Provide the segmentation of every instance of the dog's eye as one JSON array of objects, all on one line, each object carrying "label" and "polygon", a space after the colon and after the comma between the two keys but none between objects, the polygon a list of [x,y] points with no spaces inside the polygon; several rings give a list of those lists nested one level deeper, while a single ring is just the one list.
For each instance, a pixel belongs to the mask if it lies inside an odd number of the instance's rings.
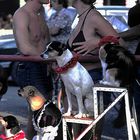
[{"label": "dog's eye", "polygon": [[22,88],[18,89],[18,93],[25,91],[23,90],[25,89]]},{"label": "dog's eye", "polygon": [[29,96],[33,96],[34,95],[34,91],[32,90],[29,91]]}]

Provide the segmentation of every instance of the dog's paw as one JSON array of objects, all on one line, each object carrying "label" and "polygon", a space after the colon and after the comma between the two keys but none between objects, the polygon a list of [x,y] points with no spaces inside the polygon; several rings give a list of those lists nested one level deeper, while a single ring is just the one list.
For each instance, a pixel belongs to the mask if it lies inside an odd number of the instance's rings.
[{"label": "dog's paw", "polygon": [[89,117],[89,114],[83,113],[79,113],[73,117],[78,118],[84,118]]},{"label": "dog's paw", "polygon": [[104,80],[100,80],[99,83],[102,84],[104,83]]},{"label": "dog's paw", "polygon": [[71,112],[67,112],[63,114],[64,117],[71,116],[73,114]]},{"label": "dog's paw", "polygon": [[113,86],[112,83],[104,80],[102,80],[98,82],[100,83],[100,84],[109,86]]},{"label": "dog's paw", "polygon": [[110,83],[109,82],[104,80],[100,80],[99,83],[103,85],[110,85]]}]

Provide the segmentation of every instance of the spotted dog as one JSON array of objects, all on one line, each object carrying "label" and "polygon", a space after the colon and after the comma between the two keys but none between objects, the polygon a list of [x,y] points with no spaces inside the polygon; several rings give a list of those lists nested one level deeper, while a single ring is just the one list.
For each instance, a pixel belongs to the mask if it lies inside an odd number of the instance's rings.
[{"label": "spotted dog", "polygon": [[59,126],[61,122],[61,113],[57,107],[50,101],[46,101],[46,99],[44,97],[35,87],[31,86],[27,86],[23,88],[18,90],[18,95],[22,96],[22,97],[26,98],[27,102],[28,102],[30,107],[33,112],[33,116],[32,120],[34,128],[37,132],[37,134],[38,135],[34,136],[33,140],[54,140],[57,135],[57,133]]},{"label": "spotted dog", "polygon": [[93,109],[94,111],[93,104],[93,94],[92,89],[94,85],[93,81],[91,77],[87,71],[78,61],[78,55],[73,55],[71,51],[66,47],[66,45],[59,43],[61,42],[53,41],[47,46],[47,50],[46,53],[47,53],[49,58],[55,58],[59,67],[54,70],[61,75],[61,78],[64,84],[68,102],[68,109],[64,116],[68,116],[73,115],[72,100],[72,94],[75,96],[78,104],[78,112],[75,114],[74,115],[75,118],[79,118],[93,116]]},{"label": "spotted dog", "polygon": [[[132,54],[125,48],[119,44],[119,38],[118,38],[111,36],[107,36],[102,39],[101,40],[99,44],[100,46],[99,53],[99,57],[101,62],[103,74],[103,78],[100,82],[100,84],[117,87],[124,87],[128,89],[130,101],[130,105],[133,95],[133,85],[135,78],[135,59],[133,54]],[[122,101],[121,106],[118,117],[114,123],[114,126],[117,127],[122,127],[125,122],[125,113],[124,115],[125,110],[124,99],[123,102]]]},{"label": "spotted dog", "polygon": [[21,130],[20,125],[18,121],[15,116],[10,115],[3,117],[1,115],[0,120],[0,125],[2,125],[4,132],[5,133],[0,135],[0,139],[5,140],[27,140],[25,137],[25,133]]}]

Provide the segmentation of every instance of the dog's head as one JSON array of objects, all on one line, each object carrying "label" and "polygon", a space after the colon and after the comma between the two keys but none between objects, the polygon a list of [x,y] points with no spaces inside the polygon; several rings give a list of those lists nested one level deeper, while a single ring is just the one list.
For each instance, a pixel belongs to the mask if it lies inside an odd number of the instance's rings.
[{"label": "dog's head", "polygon": [[113,57],[117,56],[116,55],[116,50],[117,52],[116,48],[115,50],[116,46],[117,45],[113,44],[107,43],[109,44],[102,45],[99,50],[99,56],[100,60],[104,61],[102,62],[107,62],[107,58],[109,57],[115,59]]},{"label": "dog's head", "polygon": [[20,125],[18,121],[15,116],[9,115],[8,116],[2,117],[0,117],[0,124],[6,129],[10,129],[11,134],[15,134],[19,132],[21,130]]},{"label": "dog's head", "polygon": [[54,58],[62,55],[65,50],[67,49],[66,45],[61,43],[62,42],[54,41],[50,43],[47,45],[47,50],[48,56]]},{"label": "dog's head", "polygon": [[[119,46],[119,37],[111,36],[107,36],[103,37],[100,41],[98,45],[100,46],[99,53],[99,57],[101,61],[106,62],[107,61],[107,57],[110,56],[111,57],[116,53],[115,49],[114,49],[116,45]],[[113,52],[113,55],[112,54]]]},{"label": "dog's head", "polygon": [[108,43],[109,44],[106,44],[100,47],[99,52],[99,56],[100,60],[109,64],[117,62],[119,60],[121,60],[127,63],[128,64],[133,64],[135,61],[134,55],[125,48],[122,46],[121,45]]},{"label": "dog's head", "polygon": [[38,89],[33,86],[26,86],[18,90],[18,95],[23,97],[26,98],[33,112],[34,111],[40,109],[43,105],[46,100],[45,100],[44,96],[40,93]]}]

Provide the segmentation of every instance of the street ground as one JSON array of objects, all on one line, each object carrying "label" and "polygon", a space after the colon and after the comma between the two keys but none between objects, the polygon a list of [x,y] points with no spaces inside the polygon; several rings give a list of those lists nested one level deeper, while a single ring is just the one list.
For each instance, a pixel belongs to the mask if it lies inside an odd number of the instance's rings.
[{"label": "street ground", "polygon": [[[26,100],[21,97],[18,96],[17,91],[19,88],[20,87],[13,86],[9,86],[7,93],[5,94],[0,102],[0,115],[5,116],[11,114],[11,115],[15,115],[19,121],[24,131],[26,131],[27,121],[28,109],[28,105],[26,101]],[[112,126],[112,122],[116,115],[116,113],[113,108],[113,110],[108,113],[105,118],[105,124],[103,130],[102,140],[125,140],[129,139],[127,137],[126,125],[124,128],[120,129],[114,129]]]}]

